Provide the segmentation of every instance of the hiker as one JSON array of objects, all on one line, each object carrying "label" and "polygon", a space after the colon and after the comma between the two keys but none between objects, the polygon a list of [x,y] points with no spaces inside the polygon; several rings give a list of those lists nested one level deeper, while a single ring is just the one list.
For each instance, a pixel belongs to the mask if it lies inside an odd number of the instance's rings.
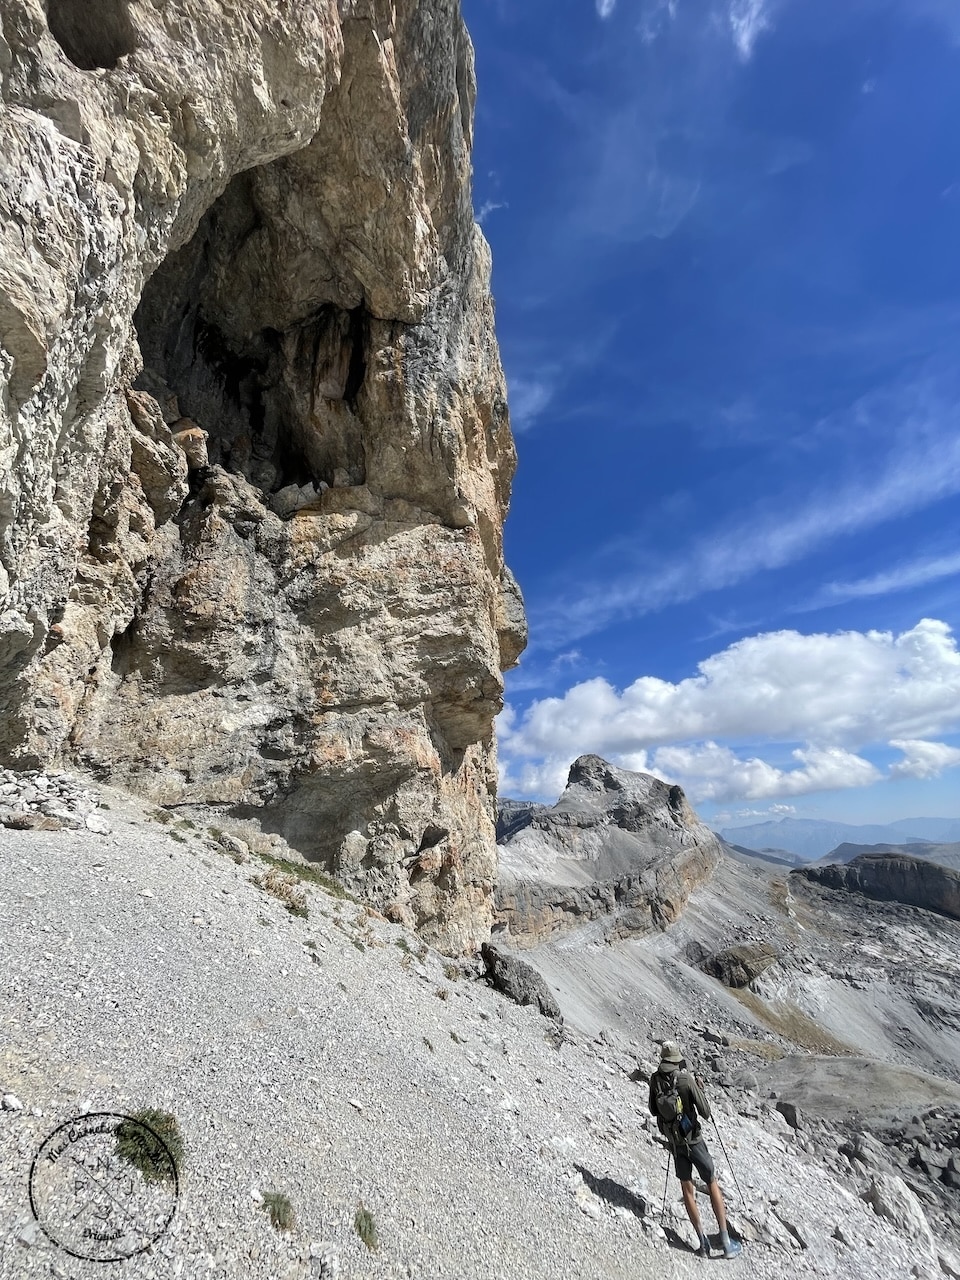
[{"label": "hiker", "polygon": [[694,1165],[708,1187],[711,1203],[720,1232],[720,1244],[725,1258],[735,1258],[742,1251],[739,1242],[729,1239],[724,1200],[715,1172],[713,1159],[704,1141],[699,1120],[711,1118],[710,1107],[700,1085],[689,1071],[676,1043],[670,1040],[662,1042],[660,1065],[650,1079],[649,1110],[657,1119],[659,1128],[666,1138],[677,1176],[680,1180],[685,1210],[699,1240],[697,1255],[708,1259],[711,1247],[709,1238],[702,1229],[693,1179]]}]

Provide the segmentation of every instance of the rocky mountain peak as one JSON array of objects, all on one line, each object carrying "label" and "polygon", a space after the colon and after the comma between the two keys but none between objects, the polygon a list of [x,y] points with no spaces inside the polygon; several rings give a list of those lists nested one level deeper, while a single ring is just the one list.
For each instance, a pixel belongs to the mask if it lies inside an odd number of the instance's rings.
[{"label": "rocky mountain peak", "polygon": [[676,919],[693,887],[709,877],[719,858],[720,842],[698,819],[681,790],[647,774],[620,769],[596,755],[583,755],[572,764],[565,790],[554,806],[507,804],[501,807],[500,840],[499,920],[517,944],[528,945],[590,919],[603,920],[603,929],[619,936],[661,927]]}]

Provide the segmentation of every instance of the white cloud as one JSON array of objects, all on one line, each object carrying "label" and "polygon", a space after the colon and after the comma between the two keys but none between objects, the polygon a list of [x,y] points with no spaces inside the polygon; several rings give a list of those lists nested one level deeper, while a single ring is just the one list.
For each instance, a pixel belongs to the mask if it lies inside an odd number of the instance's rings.
[{"label": "white cloud", "polygon": [[499,202],[487,199],[476,213],[476,220],[479,225],[483,226],[485,222],[493,212],[510,207],[507,202]]},{"label": "white cloud", "polygon": [[960,765],[960,748],[952,747],[944,743],[910,739],[895,739],[889,744],[904,753],[904,759],[890,766],[890,777],[925,779],[939,777],[944,770]]},{"label": "white cloud", "polygon": [[509,381],[509,403],[512,425],[515,431],[520,432],[530,428],[553,398],[554,384],[545,378],[516,378]]},{"label": "white cloud", "polygon": [[[675,684],[646,675],[620,692],[601,677],[576,684],[562,696],[536,700],[521,718],[511,713],[498,727],[504,757],[517,762],[511,771],[528,789],[526,794],[543,794],[574,757],[593,751],[632,769],[648,770],[681,783],[696,800],[786,798],[820,790],[867,785],[881,776],[875,766],[856,752],[894,741],[907,757],[891,771],[897,776],[922,776],[915,770],[953,759],[928,739],[960,731],[960,650],[948,624],[925,618],[900,636],[878,631],[804,635],[791,629],[743,639],[700,663],[697,674]],[[753,754],[743,758],[724,742],[807,744],[791,751],[797,767],[782,769]]]},{"label": "white cloud", "polygon": [[827,602],[839,602],[853,599],[880,596],[921,586],[960,574],[960,552],[948,555],[923,557],[901,564],[872,576],[850,582],[831,583],[826,586],[817,601],[816,608]]},{"label": "white cloud", "polygon": [[746,638],[699,663],[698,674],[675,684],[652,677],[641,677],[620,693],[600,677],[573,686],[562,698],[547,698],[533,704],[514,733],[514,746],[537,756],[560,750],[630,752],[670,743],[717,737],[782,741],[814,741],[852,745],[949,732],[960,725],[960,653],[949,625],[927,618],[899,636],[877,631],[805,635],[791,629]]},{"label": "white cloud", "polygon": [[[651,613],[736,584],[760,573],[793,564],[840,537],[881,525],[960,492],[960,434],[942,424],[936,405],[919,409],[917,419],[903,421],[897,446],[872,470],[859,457],[856,478],[791,509],[785,496],[758,508],[747,519],[728,528],[714,530],[675,556],[604,582],[592,575],[591,586],[577,595],[568,587],[559,599],[539,608],[531,601],[529,610],[535,634],[543,644],[565,644],[600,630],[617,619]],[[851,412],[863,436],[867,437],[868,406],[859,405]],[[632,548],[625,539],[618,548],[620,559],[629,558]]]},{"label": "white cloud", "polygon": [[515,768],[511,762],[501,759],[499,766],[499,793],[503,796],[545,798],[553,799],[559,795],[565,787],[570,765],[574,757],[554,758],[538,762],[526,762]]},{"label": "white cloud", "polygon": [[738,53],[743,61],[748,61],[752,55],[755,43],[761,33],[771,27],[766,0],[733,0],[729,10],[728,17],[730,28]]},{"label": "white cloud", "polygon": [[680,783],[696,802],[709,801],[725,802],[737,799],[753,800],[784,796],[797,796],[817,791],[843,789],[867,785],[880,779],[880,772],[870,761],[839,747],[795,749],[791,754],[801,767],[781,770],[756,757],[742,758],[726,747],[709,741],[690,747],[665,747],[658,750],[653,759],[653,772],[667,780]]},{"label": "white cloud", "polygon": [[653,43],[672,22],[676,20],[678,12],[678,0],[657,0],[654,6],[642,14],[638,30],[641,38],[645,44]]},{"label": "white cloud", "polygon": [[613,14],[616,4],[616,0],[596,0],[596,8],[599,15],[604,20]]}]

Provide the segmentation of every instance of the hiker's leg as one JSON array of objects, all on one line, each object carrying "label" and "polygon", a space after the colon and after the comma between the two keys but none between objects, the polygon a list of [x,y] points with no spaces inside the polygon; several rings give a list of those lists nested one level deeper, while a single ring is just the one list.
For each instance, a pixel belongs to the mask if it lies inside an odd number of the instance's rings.
[{"label": "hiker's leg", "polygon": [[718,1182],[714,1177],[709,1186],[711,1202],[718,1223],[720,1235],[720,1245],[725,1258],[735,1258],[741,1253],[741,1246],[738,1241],[731,1241],[728,1231],[726,1219],[724,1199]]},{"label": "hiker's leg", "polygon": [[698,1239],[702,1239],[703,1235],[700,1216],[696,1200],[695,1186],[693,1180],[682,1180],[681,1184],[684,1206],[689,1220],[697,1235]]},{"label": "hiker's leg", "polygon": [[727,1230],[725,1203],[719,1183],[715,1178],[709,1183],[709,1191],[711,1203],[722,1238]]}]

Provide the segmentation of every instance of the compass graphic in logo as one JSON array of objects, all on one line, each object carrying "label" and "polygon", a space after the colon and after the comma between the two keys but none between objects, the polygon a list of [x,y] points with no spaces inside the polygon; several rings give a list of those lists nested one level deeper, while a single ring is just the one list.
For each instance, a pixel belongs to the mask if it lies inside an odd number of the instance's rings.
[{"label": "compass graphic in logo", "polygon": [[[133,1117],[118,1113],[88,1113],[64,1122],[45,1139],[32,1162],[29,1181],[30,1204],[37,1222],[53,1242],[75,1257],[102,1262],[119,1261],[145,1251],[165,1232],[175,1213],[179,1195],[176,1163],[165,1141],[152,1127]],[[133,1161],[123,1152],[137,1152]]]}]

